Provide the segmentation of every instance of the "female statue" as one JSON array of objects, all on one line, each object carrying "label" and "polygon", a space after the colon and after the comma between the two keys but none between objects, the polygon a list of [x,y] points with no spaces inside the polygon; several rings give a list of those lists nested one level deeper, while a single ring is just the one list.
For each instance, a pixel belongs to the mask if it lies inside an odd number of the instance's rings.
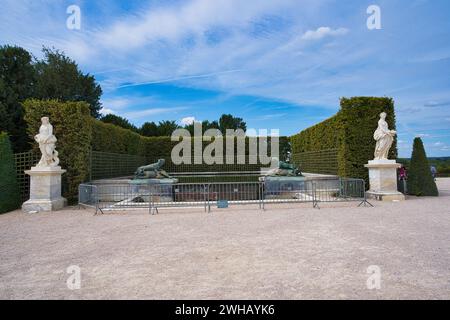
[{"label": "female statue", "polygon": [[374,156],[374,160],[379,160],[388,159],[388,154],[393,142],[396,131],[392,130],[389,130],[387,122],[385,120],[387,115],[384,112],[380,114],[380,119],[378,123],[378,127],[374,134],[374,138],[376,141],[376,146]]},{"label": "female statue", "polygon": [[39,148],[41,152],[42,156],[37,166],[40,167],[46,167],[51,166],[53,167],[58,166],[59,162],[58,153],[55,149],[55,144],[57,140],[53,133],[53,128],[49,121],[49,117],[42,117],[41,120],[42,123],[39,130],[39,134],[34,137],[35,141],[39,143]]}]

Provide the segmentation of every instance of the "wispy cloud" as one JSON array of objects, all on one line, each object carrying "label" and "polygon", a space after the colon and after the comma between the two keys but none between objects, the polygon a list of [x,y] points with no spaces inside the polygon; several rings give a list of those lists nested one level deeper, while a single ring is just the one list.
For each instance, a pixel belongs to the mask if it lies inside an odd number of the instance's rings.
[{"label": "wispy cloud", "polygon": [[166,83],[173,82],[174,82],[192,79],[207,78],[208,78],[224,74],[232,73],[241,71],[243,70],[226,70],[228,71],[224,71],[211,73],[196,75],[181,76],[179,77],[167,79],[144,82],[134,83],[130,84],[126,84],[118,86],[118,89],[123,88],[139,86],[145,85]]},{"label": "wispy cloud", "polygon": [[306,40],[318,40],[328,36],[341,36],[346,34],[350,31],[349,30],[345,28],[332,29],[329,27],[320,27],[316,30],[309,30],[302,35],[301,39]]},{"label": "wispy cloud", "polygon": [[428,102],[423,106],[431,108],[442,107],[449,107],[450,105],[450,101],[446,101],[438,102],[432,101],[434,102]]}]

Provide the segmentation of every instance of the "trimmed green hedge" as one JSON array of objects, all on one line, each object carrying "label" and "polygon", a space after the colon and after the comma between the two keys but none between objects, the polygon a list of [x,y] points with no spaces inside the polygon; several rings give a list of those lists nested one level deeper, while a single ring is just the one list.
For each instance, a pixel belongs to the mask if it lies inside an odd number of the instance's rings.
[{"label": "trimmed green hedge", "polygon": [[[92,150],[97,151],[115,153],[136,155],[145,156],[149,158],[154,158],[160,156],[170,157],[173,147],[180,142],[175,141],[171,141],[171,137],[148,137],[142,136],[130,130],[126,129],[110,124],[105,123],[91,118],[92,128]],[[290,150],[289,137],[279,137],[280,157],[283,161]],[[248,138],[246,138],[246,155],[249,151],[248,144]],[[203,141],[203,148],[211,142],[209,141]],[[191,147],[191,152],[193,155],[193,149],[194,143],[192,140]],[[224,155],[226,146],[226,139],[224,139]],[[270,149],[270,137],[269,139],[269,151]]]},{"label": "trimmed green hedge", "polygon": [[[23,103],[25,114],[25,119],[28,125],[27,131],[31,139],[36,135],[41,124],[41,117],[48,116],[54,129],[54,134],[58,140],[56,144],[56,149],[59,153],[60,162],[60,166],[68,171],[62,176],[63,182],[63,196],[67,198],[69,203],[73,203],[77,197],[79,184],[87,180],[89,173],[89,156],[92,133],[92,126],[89,105],[84,102],[60,102],[56,100],[42,100],[30,99]],[[33,149],[39,152],[37,143],[32,143]]]},{"label": "trimmed green hedge", "polygon": [[[337,171],[339,176],[365,179],[368,187],[368,170],[363,166],[370,160],[374,158],[374,153],[376,141],[373,138],[373,134],[377,127],[380,113],[387,112],[387,121],[390,129],[395,130],[395,115],[393,99],[385,97],[354,97],[352,98],[342,98],[340,102],[341,108],[339,112],[334,116],[291,137],[292,149],[294,154],[310,151],[319,151],[329,149],[338,149],[338,166]],[[397,142],[395,138],[389,157],[392,159],[397,159]]]},{"label": "trimmed green hedge", "polygon": [[146,138],[130,130],[119,127],[115,125],[102,122],[93,118],[90,118],[90,122],[92,127],[92,135],[91,142],[92,150],[114,153],[137,155],[145,155],[146,151]]},{"label": "trimmed green hedge", "polygon": [[20,197],[19,186],[17,180],[15,167],[11,144],[8,135],[3,131],[0,135],[0,206],[0,213],[8,212],[16,209],[20,207]]},{"label": "trimmed green hedge", "polygon": [[340,112],[334,116],[322,122],[304,130],[300,133],[291,137],[290,139],[292,147],[292,153],[299,153],[334,149],[338,147],[340,142],[338,133],[340,133],[342,125],[340,118]]},{"label": "trimmed green hedge", "polygon": [[409,167],[407,183],[407,189],[409,194],[419,196],[440,196],[435,182],[430,169],[430,165],[426,155],[422,140],[419,138],[415,138],[413,148],[410,166]]}]

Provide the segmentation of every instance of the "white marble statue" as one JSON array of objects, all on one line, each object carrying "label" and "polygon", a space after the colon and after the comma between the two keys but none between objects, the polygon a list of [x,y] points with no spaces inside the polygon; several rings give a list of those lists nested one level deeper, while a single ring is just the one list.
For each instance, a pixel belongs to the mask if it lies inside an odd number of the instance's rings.
[{"label": "white marble statue", "polygon": [[384,160],[388,159],[388,154],[394,140],[395,134],[396,136],[396,131],[392,130],[389,130],[388,125],[385,119],[387,115],[384,112],[380,114],[380,119],[378,123],[378,127],[374,133],[374,138],[376,141],[376,146],[374,156],[374,160]]},{"label": "white marble statue", "polygon": [[55,144],[57,140],[53,133],[53,126],[49,122],[49,117],[42,117],[41,120],[42,123],[39,130],[39,134],[34,137],[35,141],[39,143],[39,148],[41,152],[42,156],[36,167],[55,167],[59,165],[58,153],[55,149]]}]

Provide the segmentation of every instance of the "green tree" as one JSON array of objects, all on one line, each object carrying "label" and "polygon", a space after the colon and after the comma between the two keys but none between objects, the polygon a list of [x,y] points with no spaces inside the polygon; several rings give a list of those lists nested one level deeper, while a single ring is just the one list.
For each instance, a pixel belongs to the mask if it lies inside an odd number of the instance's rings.
[{"label": "green tree", "polygon": [[415,138],[413,146],[413,150],[411,160],[408,176],[407,185],[409,194],[419,196],[438,196],[438,190],[435,182],[432,176],[429,162],[426,155],[422,140],[419,138]]},{"label": "green tree", "polygon": [[219,128],[221,132],[225,135],[227,129],[232,129],[234,130],[241,129],[245,132],[247,128],[246,125],[242,118],[235,117],[230,114],[224,114],[220,117],[219,122]]},{"label": "green tree", "polygon": [[19,47],[14,46],[2,46],[0,49],[0,132],[3,131],[7,132],[11,138],[14,152],[22,152],[29,149],[29,140],[26,131],[26,125],[23,119],[23,111],[22,102],[33,95],[35,76],[35,72],[32,63],[32,57],[27,51]]},{"label": "green tree", "polygon": [[160,121],[158,125],[158,136],[171,136],[174,130],[178,129],[181,127],[175,122],[177,121]]},{"label": "green tree", "polygon": [[102,90],[100,86],[92,75],[82,73],[75,61],[64,55],[64,53],[57,50],[52,50],[48,48],[43,48],[43,52],[45,57],[43,61],[38,61],[35,65],[37,74],[36,91],[35,98],[44,99],[57,99],[61,101],[84,101],[89,104],[92,116],[96,118],[100,116],[99,112],[101,108],[100,98],[102,94]]},{"label": "green tree", "polygon": [[[202,134],[204,134],[207,130],[212,129],[219,129],[219,125],[217,121],[215,121],[209,122],[208,120],[204,120],[201,124],[202,128]],[[188,130],[190,132],[191,136],[193,136],[195,135],[194,128],[194,123],[186,125],[185,125],[184,129]]]},{"label": "green tree", "polygon": [[[203,132],[204,132],[210,129],[220,129],[220,127],[218,121],[215,120],[211,122],[207,121],[209,120],[204,120],[202,123]],[[224,131],[223,134],[225,133]]]},{"label": "green tree", "polygon": [[0,180],[0,213],[5,213],[17,209],[20,205],[20,197],[18,184],[16,175],[14,159],[10,142],[8,135],[4,131],[0,135],[0,173],[1,171]]},{"label": "green tree", "polygon": [[144,136],[151,137],[158,136],[158,126],[156,123],[152,122],[146,122],[141,126],[140,130],[140,134]]},{"label": "green tree", "polygon": [[108,114],[103,116],[99,119],[103,122],[113,124],[117,126],[137,132],[139,131],[136,126],[135,126],[129,122],[130,121],[125,118],[112,114]]}]

